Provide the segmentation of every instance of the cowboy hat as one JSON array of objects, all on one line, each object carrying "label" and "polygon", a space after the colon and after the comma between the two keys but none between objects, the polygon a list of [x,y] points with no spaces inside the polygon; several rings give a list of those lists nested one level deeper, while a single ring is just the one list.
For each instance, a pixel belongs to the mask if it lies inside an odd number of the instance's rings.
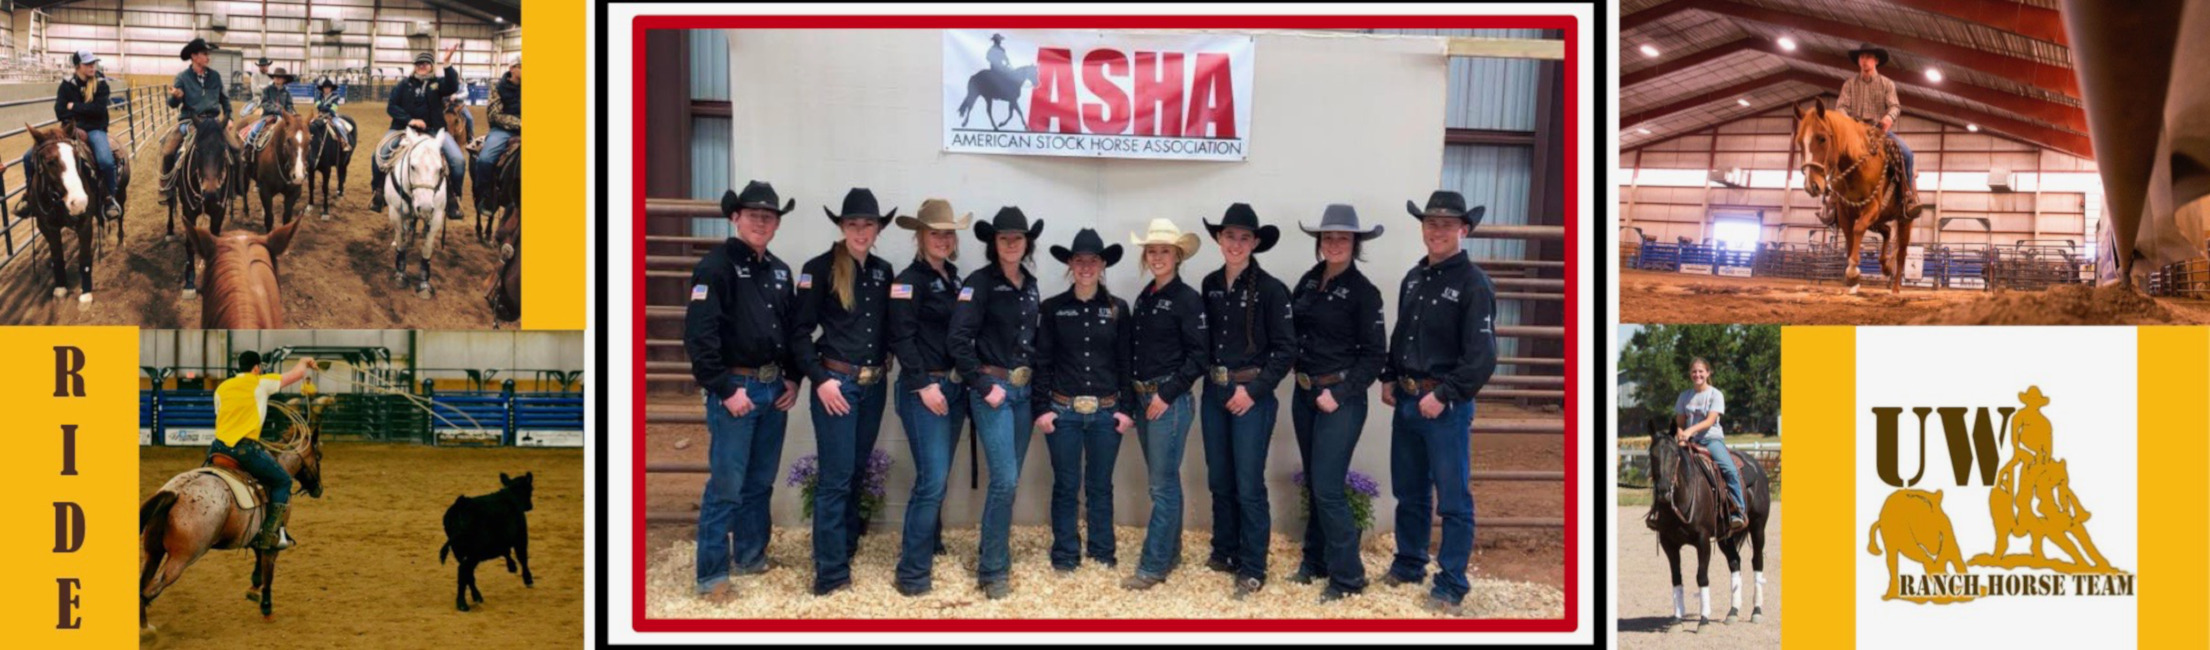
[{"label": "cowboy hat", "polygon": [[194,54],[202,52],[213,51],[219,49],[214,45],[209,43],[203,38],[195,38],[184,46],[181,51],[179,56],[180,60],[187,60]]},{"label": "cowboy hat", "polygon": [[271,65],[272,61],[264,56],[257,59],[255,63],[259,67],[267,67]]},{"label": "cowboy hat", "polygon": [[1075,255],[1088,253],[1099,255],[1107,267],[1114,265],[1122,258],[1123,247],[1118,244],[1106,246],[1095,230],[1090,228],[1084,228],[1079,230],[1072,242],[1072,248],[1054,245],[1049,248],[1051,255],[1064,265]]},{"label": "cowboy hat", "polygon": [[1142,237],[1131,232],[1131,243],[1138,246],[1159,245],[1166,245],[1178,247],[1184,260],[1194,257],[1200,247],[1201,238],[1194,233],[1184,233],[1168,219],[1153,218]]},{"label": "cowboy hat", "polygon": [[1226,210],[1220,223],[1216,224],[1206,221],[1201,221],[1211,235],[1217,238],[1222,230],[1229,227],[1236,227],[1251,230],[1259,237],[1259,243],[1253,252],[1262,253],[1272,248],[1279,239],[1279,228],[1271,225],[1260,226],[1254,210],[1246,203],[1234,203]]},{"label": "cowboy hat", "polygon": [[1386,229],[1380,224],[1371,224],[1362,229],[1358,216],[1352,206],[1345,204],[1328,204],[1325,209],[1320,224],[1316,227],[1299,224],[1301,229],[1308,234],[1317,237],[1326,232],[1346,232],[1355,234],[1358,241],[1366,241],[1380,236]]},{"label": "cowboy hat", "polygon": [[1861,42],[1856,49],[1849,50],[1847,54],[1849,60],[1854,63],[1861,54],[1872,54],[1878,61],[1875,67],[1886,65],[1889,61],[1889,53],[1883,48],[1876,47],[1866,42]]},{"label": "cowboy hat", "polygon": [[320,79],[316,86],[318,90],[325,89],[335,89],[341,86],[326,76]]},{"label": "cowboy hat", "polygon": [[953,215],[954,211],[947,200],[936,198],[932,198],[924,201],[919,210],[918,218],[909,215],[895,217],[896,225],[911,230],[966,230],[972,223],[973,215],[970,211],[954,220]]},{"label": "cowboy hat", "polygon": [[1031,223],[1018,206],[1007,206],[1000,209],[989,222],[978,222],[974,224],[974,231],[978,239],[986,244],[993,244],[999,231],[1022,232],[1032,242],[1041,234],[1044,224],[1040,219]]},{"label": "cowboy hat", "polygon": [[280,66],[273,69],[267,76],[272,79],[283,78],[287,84],[296,83],[297,77]]},{"label": "cowboy hat", "polygon": [[1469,211],[1462,195],[1454,191],[1438,190],[1431,194],[1424,209],[1408,200],[1406,204],[1407,211],[1416,218],[1423,219],[1432,216],[1439,216],[1463,219],[1469,229],[1479,225],[1485,213],[1485,206],[1475,206]]},{"label": "cowboy hat", "polygon": [[727,190],[721,200],[721,210],[724,215],[734,216],[740,209],[747,208],[763,209],[773,211],[779,216],[786,214],[795,208],[795,199],[790,199],[779,210],[776,206],[779,197],[771,184],[759,181],[749,181],[741,193]]},{"label": "cowboy hat", "polygon": [[884,225],[897,215],[895,207],[886,214],[882,213],[874,196],[869,188],[852,188],[843,199],[842,212],[831,212],[827,206],[823,206],[824,211],[832,222],[841,223],[842,220],[856,217],[874,219],[878,226]]}]

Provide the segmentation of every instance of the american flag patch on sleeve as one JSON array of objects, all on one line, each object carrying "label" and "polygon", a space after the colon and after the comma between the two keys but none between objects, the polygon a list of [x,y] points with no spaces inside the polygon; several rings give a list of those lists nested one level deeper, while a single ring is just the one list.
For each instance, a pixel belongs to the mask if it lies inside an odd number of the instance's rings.
[{"label": "american flag patch on sleeve", "polygon": [[806,273],[800,273],[797,284],[798,288],[803,289],[810,289],[813,285],[813,280],[810,274]]},{"label": "american flag patch on sleeve", "polygon": [[963,287],[960,292],[957,299],[959,301],[971,301],[973,296],[973,287]]},{"label": "american flag patch on sleeve", "polygon": [[698,284],[693,287],[690,294],[690,301],[703,301],[707,299],[708,293],[708,286],[703,284]]},{"label": "american flag patch on sleeve", "polygon": [[910,284],[898,283],[892,283],[890,291],[890,299],[911,299],[912,295],[912,287]]}]

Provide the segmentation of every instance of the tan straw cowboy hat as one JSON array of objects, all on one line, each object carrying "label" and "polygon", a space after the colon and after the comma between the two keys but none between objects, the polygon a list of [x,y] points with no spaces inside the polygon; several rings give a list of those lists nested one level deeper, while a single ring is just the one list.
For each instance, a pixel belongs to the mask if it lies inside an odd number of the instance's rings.
[{"label": "tan straw cowboy hat", "polygon": [[935,198],[924,200],[919,210],[918,218],[911,216],[898,216],[895,220],[896,224],[909,230],[967,230],[971,224],[973,215],[970,211],[954,220],[953,215],[954,211],[947,200]]},{"label": "tan straw cowboy hat", "polygon": [[1131,233],[1131,243],[1140,246],[1159,244],[1175,246],[1180,248],[1184,260],[1194,257],[1200,246],[1201,238],[1195,234],[1183,232],[1168,219],[1154,218],[1150,223],[1146,232],[1141,236]]}]

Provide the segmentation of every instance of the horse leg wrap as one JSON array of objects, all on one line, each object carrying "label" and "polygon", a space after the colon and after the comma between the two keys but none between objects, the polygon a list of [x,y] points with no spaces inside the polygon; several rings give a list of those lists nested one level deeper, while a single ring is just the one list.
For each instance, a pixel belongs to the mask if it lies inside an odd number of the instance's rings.
[{"label": "horse leg wrap", "polygon": [[1763,595],[1766,581],[1761,570],[1754,571],[1754,590],[1753,605],[1761,610],[1763,602]]},{"label": "horse leg wrap", "polygon": [[1742,581],[1740,579],[1739,573],[1730,572],[1730,607],[1734,609],[1738,609],[1741,602]]},{"label": "horse leg wrap", "polygon": [[1673,611],[1674,618],[1678,619],[1685,617],[1684,596],[1684,587],[1677,585],[1673,587],[1672,595]]},{"label": "horse leg wrap", "polygon": [[1699,586],[1699,613],[1700,617],[1708,619],[1710,611],[1710,599],[1708,593],[1708,587],[1703,587]]}]

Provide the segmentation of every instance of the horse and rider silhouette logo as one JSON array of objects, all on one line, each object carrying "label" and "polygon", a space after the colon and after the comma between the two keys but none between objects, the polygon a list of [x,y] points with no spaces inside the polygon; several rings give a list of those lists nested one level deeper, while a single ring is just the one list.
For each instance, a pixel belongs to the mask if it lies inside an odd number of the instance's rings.
[{"label": "horse and rider silhouette logo", "polygon": [[[992,45],[984,54],[989,66],[970,76],[967,85],[967,93],[958,110],[961,128],[967,127],[971,111],[978,99],[982,100],[984,111],[993,131],[1000,130],[1009,123],[1017,123],[1025,132],[1027,119],[1019,101],[1023,89],[1037,83],[1037,67],[1033,63],[1013,68],[1003,44],[1003,34],[991,34]],[[995,111],[995,102],[1004,101],[1009,108],[1005,121],[998,120]]]},{"label": "horse and rider silhouette logo", "polygon": [[[1879,454],[1883,479],[1899,487],[1884,500],[1878,520],[1868,530],[1867,553],[1885,558],[1889,577],[1882,599],[1929,604],[1963,603],[2004,590],[2020,594],[2034,592],[2073,595],[2131,595],[2134,576],[2112,565],[2097,548],[2085,524],[2093,517],[2072,490],[2067,462],[2052,455],[2053,424],[2040,409],[2051,401],[2036,385],[2017,395],[2023,406],[2008,423],[2010,456],[1996,473],[1987,501],[1994,534],[1993,550],[1965,558],[1944,505],[1943,491],[1911,488],[1919,476],[1905,482],[1895,479],[1895,419],[1901,408],[1874,408],[1881,418]],[[1968,439],[1962,408],[1919,409],[1923,476],[1924,416],[1931,409],[1942,413],[1961,487],[1970,475],[1970,460],[1961,456],[1979,448],[1983,483],[1996,445],[1984,407]],[[2038,569],[2076,578],[2057,582],[2053,593],[2046,583],[2022,587],[1999,580],[1982,583],[1966,567],[2001,569]],[[1924,574],[1910,577],[1900,570],[1901,558],[1919,563]],[[2026,552],[2013,552],[2009,541],[2015,537],[2028,539]],[[2062,551],[2062,558],[2051,557],[2045,542]],[[2092,580],[2084,576],[2112,576],[2113,580]],[[2007,417],[2013,409],[2004,406],[1997,411]]]}]

